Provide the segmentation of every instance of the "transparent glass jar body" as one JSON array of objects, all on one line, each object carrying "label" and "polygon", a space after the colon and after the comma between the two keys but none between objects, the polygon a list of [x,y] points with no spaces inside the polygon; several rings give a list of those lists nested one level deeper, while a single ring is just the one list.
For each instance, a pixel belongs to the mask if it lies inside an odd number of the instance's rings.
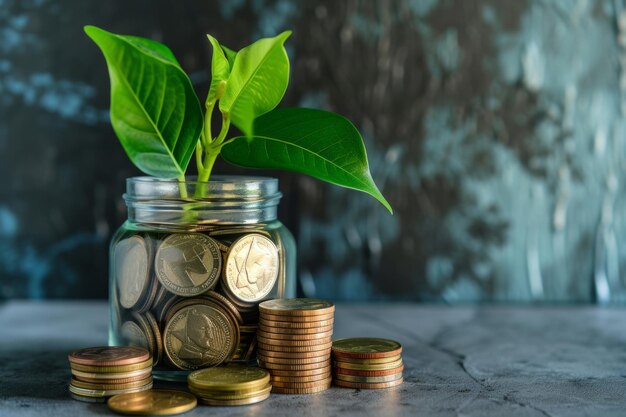
[{"label": "transparent glass jar body", "polygon": [[290,232],[276,217],[278,203],[281,197],[276,179],[260,177],[216,176],[208,183],[157,179],[149,177],[128,178],[124,199],[128,208],[128,219],[115,233],[110,243],[109,296],[110,312],[109,345],[141,345],[151,351],[156,364],[152,372],[156,378],[168,380],[185,380],[191,370],[234,361],[256,361],[256,330],[258,326],[258,304],[265,299],[295,297],[295,242]]}]

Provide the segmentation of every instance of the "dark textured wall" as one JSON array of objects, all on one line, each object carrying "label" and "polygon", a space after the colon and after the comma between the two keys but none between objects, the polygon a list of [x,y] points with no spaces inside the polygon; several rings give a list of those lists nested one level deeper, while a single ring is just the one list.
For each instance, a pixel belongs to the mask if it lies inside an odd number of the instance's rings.
[{"label": "dark textured wall", "polygon": [[[342,299],[499,300],[619,301],[626,298],[626,225],[624,192],[626,137],[626,15],[621,1],[548,0],[368,1],[159,1],[0,0],[0,297],[106,297],[107,240],[126,215],[121,198],[126,177],[138,174],[119,146],[108,121],[108,78],[103,58],[82,32],[83,24],[98,24],[112,31],[155,38],[169,45],[190,75],[201,98],[207,90],[210,49],[204,35],[208,31],[229,47],[238,48],[261,36],[271,36],[286,28],[295,29],[287,47],[292,61],[292,78],[284,104],[326,108],[346,115],[363,131],[374,176],[396,211],[392,218],[372,198],[297,175],[278,173],[285,196],[280,215],[298,237],[301,287],[303,294]],[[216,172],[244,173],[218,163]]]}]

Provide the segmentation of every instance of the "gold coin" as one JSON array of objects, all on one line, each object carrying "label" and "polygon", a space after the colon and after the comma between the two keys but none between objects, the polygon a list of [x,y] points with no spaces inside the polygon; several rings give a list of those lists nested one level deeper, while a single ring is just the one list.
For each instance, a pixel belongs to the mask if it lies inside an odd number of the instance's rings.
[{"label": "gold coin", "polygon": [[303,352],[288,352],[276,351],[264,349],[259,348],[259,354],[266,357],[285,358],[298,359],[315,358],[319,358],[330,359],[331,357],[329,348],[324,349],[319,351]]},{"label": "gold coin", "polygon": [[314,369],[302,370],[285,370],[271,369],[270,372],[271,378],[278,377],[287,377],[291,378],[308,377],[313,377],[328,374],[331,372],[331,367],[329,366]]},{"label": "gold coin", "polygon": [[257,359],[265,363],[281,364],[290,365],[301,365],[318,363],[320,367],[329,360],[323,356],[310,358],[292,358],[270,357],[264,356],[261,352],[257,352]]},{"label": "gold coin", "polygon": [[157,281],[155,281],[155,285],[158,289],[155,297],[150,307],[151,311],[157,309],[160,305],[164,303],[168,297],[168,292],[165,287],[159,284],[157,279]]},{"label": "gold coin", "polygon": [[188,297],[198,295],[214,288],[218,281],[221,269],[222,261],[221,253],[215,240],[203,234],[197,233],[177,233],[167,236],[158,248],[155,259],[156,274],[161,284],[169,291],[175,294]]},{"label": "gold coin", "polygon": [[282,321],[283,323],[287,322],[294,323],[311,323],[321,327],[323,322],[334,320],[334,313],[312,316],[297,315],[295,316],[282,316],[276,315],[260,312],[259,316],[259,320],[265,323],[272,322],[278,322]]},{"label": "gold coin", "polygon": [[[288,340],[274,339],[262,337],[259,336],[257,339],[258,343],[264,344],[270,351],[277,347],[294,348],[305,348],[312,347],[308,350],[318,350],[323,348],[315,348],[318,346],[325,346],[329,343],[333,343],[330,337],[317,339],[301,340]],[[302,349],[302,350],[306,351],[306,349]]]},{"label": "gold coin", "polygon": [[393,381],[377,383],[362,383],[352,382],[340,380],[334,380],[334,384],[339,387],[359,389],[381,389],[388,388],[396,386],[401,385],[403,381],[403,377],[400,378]]},{"label": "gold coin", "polygon": [[162,335],[159,328],[158,324],[154,316],[149,312],[144,312],[143,316],[151,328],[155,343],[155,351],[152,357],[156,359],[155,360],[154,367],[161,361],[163,353],[163,346]]},{"label": "gold coin", "polygon": [[109,385],[114,384],[124,384],[144,380],[152,377],[151,374],[147,375],[140,375],[135,377],[123,378],[106,379],[98,378],[92,378],[81,376],[75,375],[72,371],[73,379],[75,380],[83,382],[99,384],[105,384]]},{"label": "gold coin", "polygon": [[334,318],[324,320],[306,321],[305,322],[289,321],[267,320],[264,316],[260,316],[259,323],[267,327],[277,327],[289,329],[300,328],[309,328],[328,327],[332,327],[334,323]]},{"label": "gold coin", "polygon": [[150,376],[152,373],[152,369],[153,368],[149,367],[130,372],[112,373],[103,373],[85,372],[71,369],[71,373],[81,379],[85,378],[89,381],[96,381],[111,380],[131,378],[138,377],[142,377],[144,378]]},{"label": "gold coin", "polygon": [[333,379],[343,381],[361,383],[375,383],[390,382],[402,378],[402,372],[399,373],[385,376],[377,376],[373,377],[363,376],[357,376],[341,374],[337,374],[333,375]]},{"label": "gold coin", "polygon": [[229,308],[222,303],[212,298],[201,296],[200,297],[190,298],[185,298],[179,301],[170,307],[169,312],[166,317],[166,323],[170,321],[171,319],[181,308],[192,305],[207,305],[216,307],[217,309],[226,313],[230,317],[232,322],[236,322],[238,327],[239,320],[230,310]]},{"label": "gold coin", "polygon": [[150,367],[153,365],[152,359],[149,359],[146,361],[134,364],[127,365],[111,366],[94,366],[78,364],[70,363],[70,368],[76,370],[85,372],[102,373],[120,373],[133,371]]},{"label": "gold coin", "polygon": [[272,393],[281,394],[312,394],[321,392],[326,390],[330,388],[331,382],[327,384],[318,386],[310,388],[293,388],[273,387]]},{"label": "gold coin", "polygon": [[324,343],[332,339],[332,332],[326,332],[317,334],[299,335],[279,334],[275,334],[262,331],[258,331],[258,340],[266,343],[292,345],[292,346],[308,344],[320,342]]},{"label": "gold coin", "polygon": [[333,330],[333,326],[328,326],[316,328],[291,329],[275,327],[271,327],[260,324],[259,327],[259,332],[264,332],[273,338],[277,338],[277,336],[272,336],[275,334],[281,335],[279,334],[294,335],[307,335],[325,333],[329,333],[332,335]]},{"label": "gold coin", "polygon": [[269,391],[267,394],[260,395],[256,397],[245,398],[243,399],[225,400],[221,400],[205,398],[201,398],[201,402],[207,405],[218,406],[224,406],[247,405],[257,403],[267,399],[270,395]]},{"label": "gold coin", "polygon": [[113,411],[121,414],[140,415],[172,415],[186,412],[196,407],[197,403],[196,397],[186,392],[170,390],[151,390],[144,392],[118,395],[110,398],[108,402],[109,408]]},{"label": "gold coin", "polygon": [[291,362],[287,363],[275,362],[268,362],[258,358],[259,365],[263,368],[268,369],[271,374],[275,370],[289,371],[293,371],[316,370],[322,368],[326,368],[330,366],[330,361],[319,362],[309,363],[295,363]]},{"label": "gold coin", "polygon": [[398,367],[386,370],[355,370],[340,368],[334,368],[334,374],[338,375],[341,374],[357,376],[365,376],[369,377],[382,376],[394,375],[403,372],[404,366],[402,365]]},{"label": "gold coin", "polygon": [[297,375],[299,376],[286,376],[272,375],[271,380],[272,384],[280,382],[307,382],[320,381],[331,377],[331,372],[326,372],[324,373],[315,375],[305,376]]},{"label": "gold coin", "polygon": [[337,356],[352,358],[380,358],[399,355],[402,350],[402,345],[395,341],[387,339],[377,338],[348,338],[334,341],[333,346],[333,353]]},{"label": "gold coin", "polygon": [[191,391],[197,396],[202,399],[219,400],[231,400],[244,399],[252,397],[256,397],[262,395],[270,393],[272,387],[269,383],[259,388],[253,390],[239,391],[205,391],[197,390],[190,388]]},{"label": "gold coin", "polygon": [[327,350],[333,345],[330,341],[326,343],[313,343],[307,346],[291,346],[284,344],[267,344],[259,342],[258,345],[259,350],[262,350],[268,352],[279,352],[299,354],[305,353],[316,354],[320,351]]},{"label": "gold coin", "polygon": [[270,375],[266,370],[256,367],[234,364],[222,367],[210,368],[195,371],[188,375],[188,384],[198,389],[216,391],[247,390],[265,386],[270,382]]},{"label": "gold coin", "polygon": [[333,302],[311,298],[293,298],[291,299],[277,299],[265,301],[259,304],[259,310],[261,314],[288,316],[290,320],[293,316],[315,316],[332,315],[335,309]]},{"label": "gold coin", "polygon": [[383,364],[388,363],[395,362],[401,359],[401,355],[392,356],[383,358],[363,359],[356,358],[338,357],[333,354],[333,359],[340,362],[346,362],[356,364],[368,365],[379,364]]},{"label": "gold coin", "polygon": [[332,380],[332,377],[328,377],[322,380],[307,382],[287,382],[273,381],[272,384],[273,387],[282,388],[313,388],[321,386],[325,386],[330,384]]},{"label": "gold coin", "polygon": [[86,389],[84,388],[76,387],[71,384],[69,385],[69,389],[71,393],[82,396],[87,397],[106,397],[124,393],[137,392],[146,390],[151,389],[153,385],[151,381],[143,386],[139,386],[125,389],[109,390]]},{"label": "gold coin", "polygon": [[373,371],[374,370],[386,370],[396,368],[403,364],[402,360],[398,360],[394,362],[387,363],[381,364],[369,364],[365,365],[361,364],[356,364],[348,362],[341,362],[334,360],[334,366],[338,368],[357,370]]},{"label": "gold coin", "polygon": [[176,312],[164,329],[164,349],[169,360],[177,367],[181,369],[196,369],[202,367],[218,365],[231,357],[236,351],[239,341],[239,335],[238,326],[223,309],[214,306],[202,304],[196,304],[182,308]]},{"label": "gold coin", "polygon": [[112,261],[119,302],[125,309],[131,309],[137,306],[146,292],[150,284],[149,275],[149,264],[150,266],[149,254],[145,240],[140,235],[136,235],[120,241],[115,245]]},{"label": "gold coin", "polygon": [[94,383],[78,380],[74,378],[71,379],[70,384],[76,387],[80,388],[98,390],[121,390],[141,386],[145,385],[152,382],[152,377],[148,377],[137,381],[124,383],[120,384],[102,383]]},{"label": "gold coin", "polygon": [[230,246],[227,255],[223,282],[229,291],[238,299],[248,303],[260,301],[270,293],[278,277],[279,263],[278,250],[276,246],[268,237],[255,233],[249,233],[239,238]]},{"label": "gold coin", "polygon": [[72,352],[68,355],[68,359],[71,364],[77,364],[97,366],[109,366],[128,365],[147,361],[150,357],[149,352],[143,348],[124,346],[107,346],[103,347],[92,347],[79,350]]}]

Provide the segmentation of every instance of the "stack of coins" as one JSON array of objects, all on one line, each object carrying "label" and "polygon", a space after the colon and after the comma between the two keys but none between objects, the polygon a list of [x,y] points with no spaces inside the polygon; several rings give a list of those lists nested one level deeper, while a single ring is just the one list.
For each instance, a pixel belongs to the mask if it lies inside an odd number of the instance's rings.
[{"label": "stack of coins", "polygon": [[399,385],[403,382],[402,372],[403,366],[401,355],[402,347],[400,343],[388,339],[372,338],[352,338],[333,341],[332,349],[333,357],[333,381],[336,386],[359,389],[376,389],[387,388]]},{"label": "stack of coins", "polygon": [[322,300],[302,298],[303,299],[279,299],[262,302],[259,306],[260,320],[257,335],[258,361],[260,366],[269,370],[274,393],[295,394],[307,394],[320,392],[329,388],[331,384],[330,351],[332,343],[334,304]]},{"label": "stack of coins", "polygon": [[189,390],[198,397],[203,404],[221,406],[253,404],[264,400],[269,397],[271,389],[269,373],[261,368],[235,364],[231,364],[226,366],[199,370],[191,373],[188,377]]},{"label": "stack of coins", "polygon": [[72,375],[69,387],[72,398],[82,401],[91,402],[105,402],[107,397],[119,394],[142,391],[152,388],[152,360],[148,351],[142,348],[122,346],[118,347],[96,347],[83,349],[68,354]]}]

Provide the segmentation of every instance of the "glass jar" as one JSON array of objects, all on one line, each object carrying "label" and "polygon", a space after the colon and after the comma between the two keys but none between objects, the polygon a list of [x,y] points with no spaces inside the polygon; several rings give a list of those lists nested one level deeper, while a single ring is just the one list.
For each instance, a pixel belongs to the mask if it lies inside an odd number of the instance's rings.
[{"label": "glass jar", "polygon": [[208,184],[192,181],[162,180],[150,177],[128,178],[124,199],[128,208],[128,220],[115,232],[110,245],[110,312],[109,345],[141,345],[152,352],[155,365],[153,373],[156,378],[183,381],[191,370],[234,361],[256,361],[256,331],[258,324],[258,304],[264,299],[295,297],[295,242],[290,232],[277,218],[277,206],[282,195],[278,190],[278,180],[262,177],[213,176]]}]

